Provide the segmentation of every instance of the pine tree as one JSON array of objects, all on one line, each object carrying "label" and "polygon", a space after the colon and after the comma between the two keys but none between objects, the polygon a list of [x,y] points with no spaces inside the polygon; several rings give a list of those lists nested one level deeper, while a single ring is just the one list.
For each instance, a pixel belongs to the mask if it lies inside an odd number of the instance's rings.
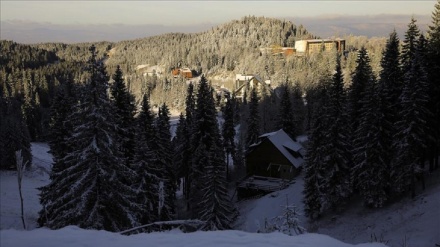
[{"label": "pine tree", "polygon": [[217,147],[215,143],[208,152],[209,155],[205,169],[206,171],[206,175],[203,181],[205,181],[205,186],[203,190],[203,196],[201,202],[203,208],[200,214],[200,219],[206,222],[204,230],[225,230],[232,229],[232,224],[235,219],[237,212],[230,201],[228,193],[224,161],[222,154],[223,153],[218,151],[222,147]]},{"label": "pine tree", "polygon": [[382,70],[380,73],[380,79],[377,85],[373,81],[369,84],[361,102],[363,105],[360,124],[357,130],[355,130],[355,147],[353,152],[355,164],[352,171],[353,181],[355,181],[355,187],[363,197],[365,205],[372,207],[381,207],[389,200],[390,180],[390,163],[393,156],[392,143],[392,138],[395,133],[394,124],[397,120],[398,102],[398,96],[401,90],[402,76],[400,67],[399,42],[396,32],[393,30],[388,41],[381,60]]},{"label": "pine tree", "polygon": [[124,154],[125,162],[127,166],[132,163],[134,152],[134,127],[133,127],[135,107],[133,101],[134,103],[134,98],[128,91],[125,85],[122,72],[118,64],[115,73],[112,78],[113,80],[110,90],[112,98],[112,101],[116,109],[115,116],[118,126],[119,130],[119,134],[123,140],[120,140],[121,144],[121,150]]},{"label": "pine tree", "polygon": [[429,102],[428,94],[429,90],[425,65],[425,58],[424,42],[417,42],[417,48],[412,59],[409,63],[411,66],[404,76],[404,87],[400,100],[401,104],[400,121],[396,122],[397,132],[394,138],[394,147],[396,151],[396,155],[392,163],[391,175],[391,179],[394,183],[393,188],[395,193],[399,195],[410,191],[413,198],[415,195],[415,179],[417,175],[421,173],[421,169],[424,161],[423,157],[424,151],[427,145],[426,140],[430,135],[429,126],[425,124],[431,116],[427,103]]},{"label": "pine tree", "polygon": [[271,222],[267,222],[266,228],[266,232],[270,232],[277,231],[281,232],[290,236],[294,236],[302,234],[306,232],[306,229],[300,226],[300,222],[299,217],[300,216],[299,211],[295,205],[289,205],[287,201],[287,205],[282,206],[284,209],[282,215],[271,218]]},{"label": "pine tree", "polygon": [[279,111],[277,128],[279,129],[283,129],[291,138],[295,139],[298,134],[294,121],[293,111],[292,107],[292,103],[290,97],[290,93],[289,89],[288,82],[287,82],[282,86],[283,92],[281,96],[281,101],[279,107]]},{"label": "pine tree", "polygon": [[384,157],[384,163],[389,165],[394,154],[394,150],[392,148],[392,141],[393,137],[396,133],[395,124],[399,119],[398,112],[400,112],[400,103],[399,98],[402,91],[403,83],[403,75],[400,62],[399,39],[396,32],[394,30],[390,35],[390,36],[382,55],[381,65],[382,69],[380,73],[380,78],[378,82],[377,89],[379,104],[378,104],[381,121],[381,135],[383,146],[382,152],[387,154],[387,157]]},{"label": "pine tree", "polygon": [[207,222],[206,229],[229,229],[236,212],[232,206],[227,194],[227,184],[225,170],[224,154],[222,148],[221,137],[217,122],[212,89],[204,77],[202,75],[198,88],[194,127],[191,142],[193,153],[191,173],[191,198],[190,198],[192,213],[194,218],[199,218]]},{"label": "pine tree", "polygon": [[155,133],[154,118],[150,110],[148,95],[143,95],[142,108],[136,120],[136,139],[135,151],[132,168],[137,172],[137,178],[135,183],[135,187],[137,191],[137,202],[141,204],[144,208],[145,212],[140,219],[140,224],[148,224],[159,220],[159,204],[158,200],[159,196],[159,190],[158,186],[161,178],[159,177],[162,173],[162,169],[158,168],[155,166],[157,158],[152,148],[154,142],[153,138]]},{"label": "pine tree", "polygon": [[249,146],[257,141],[260,134],[260,126],[259,124],[260,120],[258,108],[258,101],[259,101],[256,90],[252,89],[250,101],[248,105],[249,109],[249,115],[247,119],[247,124],[246,143],[246,147],[250,147]]},{"label": "pine tree", "polygon": [[328,90],[329,95],[328,104],[324,105],[325,113],[328,129],[324,131],[327,139],[325,148],[327,156],[321,166],[323,170],[327,175],[323,178],[321,190],[325,195],[325,200],[331,208],[337,208],[338,204],[342,203],[350,196],[351,192],[350,172],[351,166],[351,154],[350,131],[348,119],[345,108],[346,100],[339,55],[337,58],[336,72],[333,76],[332,81]]},{"label": "pine tree", "polygon": [[179,116],[179,122],[178,122],[176,130],[175,135],[172,140],[172,146],[174,154],[173,159],[174,166],[176,167],[176,179],[180,180],[184,175],[183,161],[184,157],[184,152],[186,148],[188,141],[187,143],[186,137],[188,130],[186,123],[186,120],[182,112]]},{"label": "pine tree", "polygon": [[147,141],[149,146],[153,146],[154,139],[156,132],[156,130],[154,124],[154,116],[152,112],[150,107],[149,98],[147,94],[144,94],[143,97],[141,105],[142,109],[138,116],[137,117],[136,121],[138,122],[137,127],[140,128],[136,131],[139,131],[145,134],[145,141]]},{"label": "pine tree", "polygon": [[175,199],[176,185],[177,181],[176,176],[174,172],[175,170],[172,157],[173,152],[171,144],[171,140],[170,125],[169,120],[170,120],[168,107],[164,103],[160,108],[157,120],[156,121],[156,131],[155,144],[153,148],[156,156],[156,168],[160,168],[163,169],[163,173],[159,177],[161,178],[161,182],[163,182],[165,195],[164,200],[164,206],[161,210],[160,220],[170,220],[174,219],[175,215]]},{"label": "pine tree", "polygon": [[182,132],[184,132],[180,139],[182,144],[179,150],[179,154],[181,155],[180,164],[181,169],[184,180],[183,187],[184,195],[188,203],[188,209],[189,207],[189,201],[191,192],[191,188],[192,166],[191,158],[193,151],[191,143],[192,131],[192,127],[195,122],[194,117],[195,112],[195,108],[194,89],[193,84],[189,84],[187,90],[185,114],[185,122],[182,126]]},{"label": "pine tree", "polygon": [[362,100],[363,105],[360,124],[355,132],[354,149],[353,153],[355,164],[352,171],[355,187],[363,197],[365,205],[372,207],[382,207],[389,198],[388,192],[390,187],[389,176],[389,151],[389,134],[390,124],[381,110],[383,109],[381,106],[382,102],[379,97],[376,83],[373,80],[368,86],[366,91]]},{"label": "pine tree", "polygon": [[226,174],[227,180],[229,177],[229,165],[230,155],[233,158],[235,155],[235,136],[234,111],[234,104],[233,99],[229,96],[227,96],[226,99],[227,100],[226,104],[224,108],[223,115],[224,121],[222,131],[223,143],[223,147],[225,151],[226,155]]},{"label": "pine tree", "polygon": [[430,145],[430,170],[438,169],[439,165],[440,143],[440,72],[440,65],[438,61],[440,60],[440,1],[436,1],[435,8],[432,14],[432,23],[429,27],[428,34],[429,39],[427,46],[427,60],[428,66],[427,70],[428,74],[428,79],[430,91],[430,98],[429,102],[430,110],[433,114],[433,117],[429,119],[428,125],[431,126],[432,134],[434,139]]},{"label": "pine tree", "polygon": [[60,86],[59,87],[51,108],[51,118],[49,140],[50,152],[53,156],[54,163],[52,169],[52,174],[57,173],[63,169],[61,160],[69,153],[73,151],[67,140],[72,134],[74,124],[70,118],[71,115],[74,110],[76,94],[75,93],[75,87],[70,79]]},{"label": "pine tree", "polygon": [[40,199],[43,208],[40,212],[39,223],[50,228],[57,229],[69,225],[77,225],[83,228],[102,229],[110,231],[118,231],[136,226],[139,222],[140,216],[144,214],[143,207],[137,203],[137,193],[127,181],[135,181],[136,173],[123,164],[123,156],[120,152],[116,123],[112,114],[114,110],[107,94],[107,84],[108,80],[103,63],[97,60],[95,46],[90,47],[91,57],[88,62],[88,70],[90,74],[90,80],[86,88],[84,99],[79,104],[75,113],[72,117],[78,121],[69,140],[74,150],[61,159],[65,168],[53,175],[50,184],[43,187]]},{"label": "pine tree", "polygon": [[[305,160],[306,160],[304,168],[305,172],[304,183],[304,211],[307,217],[313,219],[318,218],[324,209],[325,203],[323,199],[324,195],[321,190],[321,187],[323,183],[323,179],[326,175],[322,169],[322,164],[325,162],[326,154],[324,150],[327,144],[326,131],[328,128],[326,119],[324,105],[328,103],[327,85],[319,85],[317,89],[315,89],[317,110],[313,116],[307,149]],[[308,94],[311,95],[311,90]]]},{"label": "pine tree", "polygon": [[420,35],[420,31],[416,23],[416,18],[412,17],[407,30],[405,33],[405,37],[402,48],[401,60],[403,71],[403,73],[406,73],[411,70],[415,55],[417,47],[418,40]]},{"label": "pine tree", "polygon": [[348,95],[349,113],[350,115],[351,129],[355,130],[358,128],[363,105],[361,99],[363,98],[363,94],[366,90],[367,87],[374,78],[374,77],[370,63],[370,59],[364,46],[359,50],[356,62],[357,65],[354,72],[352,76],[352,84],[349,89]]},{"label": "pine tree", "polygon": [[293,117],[294,126],[297,131],[297,135],[305,133],[304,132],[304,127],[305,111],[305,107],[302,94],[302,90],[299,83],[297,82],[293,85],[292,96]]}]

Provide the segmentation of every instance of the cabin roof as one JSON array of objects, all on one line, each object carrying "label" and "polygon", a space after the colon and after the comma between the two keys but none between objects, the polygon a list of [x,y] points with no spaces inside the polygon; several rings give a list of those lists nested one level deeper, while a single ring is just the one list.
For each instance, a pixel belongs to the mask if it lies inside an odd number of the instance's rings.
[{"label": "cabin roof", "polygon": [[[257,143],[251,145],[250,147],[254,147],[259,145],[263,140],[268,140],[288,159],[291,164],[297,168],[301,167],[304,163],[303,154],[304,156],[303,150],[303,146],[299,143],[291,139],[284,130],[280,129],[280,130],[273,132],[267,133],[260,135]],[[294,156],[292,153],[299,154]]]}]

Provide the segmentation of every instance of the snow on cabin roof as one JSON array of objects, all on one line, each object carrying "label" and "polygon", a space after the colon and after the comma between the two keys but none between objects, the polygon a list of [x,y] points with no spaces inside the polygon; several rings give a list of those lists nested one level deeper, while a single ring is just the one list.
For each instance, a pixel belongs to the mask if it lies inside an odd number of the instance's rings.
[{"label": "snow on cabin roof", "polygon": [[[266,138],[271,141],[274,145],[290,162],[292,164],[297,168],[301,166],[304,162],[301,152],[303,148],[301,144],[291,139],[284,130],[280,129],[280,130],[274,132],[266,133],[262,135],[259,136],[259,143],[255,144],[256,145],[257,145],[262,142],[261,138],[262,139]],[[289,150],[296,152],[302,156],[297,158],[292,155],[292,154]]]}]

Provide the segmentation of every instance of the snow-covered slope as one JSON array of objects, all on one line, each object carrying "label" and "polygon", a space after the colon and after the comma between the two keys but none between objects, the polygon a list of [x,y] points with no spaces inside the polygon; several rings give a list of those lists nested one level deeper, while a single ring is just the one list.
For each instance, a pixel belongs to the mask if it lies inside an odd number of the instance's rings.
[{"label": "snow-covered slope", "polygon": [[[327,216],[317,222],[311,223],[304,216],[300,217],[301,225],[310,231],[331,236],[345,242],[354,244],[366,242],[376,239],[384,242],[391,246],[434,246],[440,242],[440,171],[430,175],[427,181],[427,190],[422,192],[414,199],[407,198],[402,201],[381,209],[368,209],[362,206],[362,202],[355,201],[348,205],[346,210],[337,214]],[[295,204],[299,210],[303,211],[302,193],[303,187],[303,179],[301,174],[297,179],[296,183],[281,191],[272,193],[261,198],[240,202],[241,216],[236,228],[246,231],[255,232],[264,228],[265,219],[269,219],[282,214],[282,205],[286,205],[286,196],[290,205]]]},{"label": "snow-covered slope", "polygon": [[[0,171],[1,184],[0,189],[1,196],[0,201],[0,247],[26,247],[31,246],[35,247],[42,246],[47,247],[58,246],[132,246],[132,247],[149,245],[166,247],[171,246],[208,246],[217,247],[221,246],[242,247],[250,246],[254,247],[265,246],[316,247],[320,246],[335,247],[349,247],[354,245],[344,243],[325,235],[317,234],[306,234],[294,237],[278,233],[265,234],[246,232],[237,230],[231,231],[199,232],[184,234],[179,231],[174,231],[161,233],[141,234],[126,236],[116,233],[112,233],[104,231],[86,230],[71,226],[56,231],[37,227],[36,219],[41,208],[38,198],[38,192],[37,188],[47,184],[49,180],[48,173],[51,169],[52,159],[47,145],[42,143],[32,143],[33,163],[32,168],[25,172],[23,180],[24,208],[27,227],[27,231],[23,230],[20,215],[20,205],[16,172],[12,171]],[[250,211],[256,217],[264,214],[257,207]],[[361,244],[355,246],[370,247],[385,247],[381,244]],[[271,205],[279,207],[280,202],[275,202]],[[251,227],[244,229],[250,231],[256,229]],[[278,195],[278,199],[283,198],[282,192]],[[297,191],[292,194],[300,193]]]},{"label": "snow-covered slope", "polygon": [[[44,143],[33,143],[32,145],[33,163],[30,170],[25,170],[23,178],[22,185],[24,208],[24,212],[27,229],[33,229],[37,227],[36,221],[38,217],[38,213],[41,209],[37,188],[46,185],[49,181],[49,171],[51,170],[52,156],[47,153],[49,149],[48,145]],[[0,191],[1,195],[0,200],[0,229],[21,229],[23,228],[21,220],[20,207],[20,202],[18,190],[18,183],[16,173],[15,171],[0,171]]]},{"label": "snow-covered slope", "polygon": [[[307,234],[293,237],[279,233],[264,234],[248,233],[241,231],[226,231],[183,233],[176,231],[161,233],[140,234],[128,236],[103,231],[85,230],[71,226],[58,230],[54,231],[46,229],[36,229],[31,231],[5,230],[0,231],[0,246],[5,247],[61,247],[75,247],[80,246],[87,247],[104,246],[108,247],[127,246],[133,247],[142,246],[151,246],[172,247],[176,246],[199,247],[204,247],[208,246],[213,247],[270,247],[274,246],[281,247],[352,247],[353,245],[343,243],[328,236],[317,234]],[[360,247],[385,247],[385,245],[376,243],[372,244],[366,244],[354,245]]]}]

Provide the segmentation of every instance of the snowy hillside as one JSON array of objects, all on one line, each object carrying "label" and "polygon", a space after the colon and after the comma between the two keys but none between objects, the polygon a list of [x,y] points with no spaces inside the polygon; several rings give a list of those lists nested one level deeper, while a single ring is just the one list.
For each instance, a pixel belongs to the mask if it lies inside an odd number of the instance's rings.
[{"label": "snowy hillside", "polygon": [[[41,206],[38,199],[38,188],[48,183],[49,177],[47,172],[51,170],[52,157],[46,152],[49,150],[47,144],[37,143],[32,143],[33,165],[31,171],[26,171],[23,181],[24,207],[28,231],[23,230],[20,217],[20,206],[16,173],[12,171],[0,171],[1,185],[0,190],[1,194],[0,221],[0,247],[26,247],[31,246],[35,247],[42,246],[46,247],[57,246],[105,246],[109,247],[116,246],[143,246],[147,243],[152,246],[214,246],[238,246],[242,247],[251,246],[265,246],[316,247],[320,246],[335,247],[349,247],[354,245],[344,243],[325,235],[317,234],[306,234],[294,237],[278,233],[265,234],[251,233],[255,228],[249,227],[247,232],[237,230],[231,231],[199,232],[184,234],[179,231],[174,231],[161,233],[141,234],[126,236],[116,233],[112,233],[104,231],[86,230],[71,226],[55,231],[44,228],[38,230],[36,220]],[[371,243],[355,245],[361,247],[384,247],[384,244]],[[255,208],[254,217],[264,214]],[[263,201],[271,199],[265,198],[261,203],[267,206]],[[282,191],[277,199],[282,198]],[[289,189],[298,187],[294,185]]]},{"label": "snowy hillside", "polygon": [[[4,230],[0,231],[0,245],[3,247],[26,247],[30,246],[37,247],[57,247],[61,246],[68,247],[72,247],[81,246],[85,247],[104,246],[108,247],[127,246],[133,247],[140,246],[159,246],[164,247],[185,246],[202,247],[200,246],[221,247],[252,247],[268,247],[272,246],[283,247],[318,247],[322,246],[331,247],[352,247],[353,245],[343,243],[328,236],[317,234],[307,234],[294,237],[279,233],[264,234],[250,233],[239,231],[224,231],[204,232],[186,233],[176,232],[160,233],[140,234],[128,236],[103,231],[85,230],[73,226],[54,231],[43,229],[38,229],[26,232],[14,230]],[[354,245],[358,247],[385,247],[385,245],[376,243]]]},{"label": "snowy hillside", "polygon": [[[310,223],[305,216],[299,217],[303,227],[306,227],[309,231],[328,235],[345,242],[354,244],[372,241],[372,237],[384,242],[391,246],[434,246],[440,242],[440,185],[437,172],[427,179],[428,183],[427,190],[420,194],[414,199],[407,198],[400,202],[381,209],[374,210],[363,207],[360,201],[355,201],[350,204],[345,212],[325,217],[316,223]],[[289,204],[295,204],[301,213],[303,209],[302,197],[303,179],[301,174],[294,184],[281,191],[272,193],[258,199],[249,200],[240,202],[241,217],[236,228],[244,231],[255,232],[264,228],[265,219],[269,219],[282,214],[283,209],[281,206],[286,205],[286,197]],[[406,240],[407,245],[403,245]]]}]

